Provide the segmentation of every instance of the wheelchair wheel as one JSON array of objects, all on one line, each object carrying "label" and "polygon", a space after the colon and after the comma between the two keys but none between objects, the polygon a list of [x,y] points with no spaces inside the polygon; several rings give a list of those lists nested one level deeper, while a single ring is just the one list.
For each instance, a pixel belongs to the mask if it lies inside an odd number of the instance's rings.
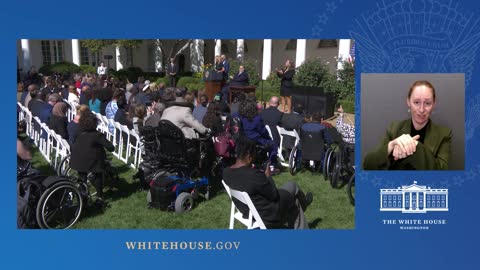
[{"label": "wheelchair wheel", "polygon": [[330,149],[329,147],[325,153],[323,162],[322,171],[324,175],[324,179],[325,181],[328,180],[327,174],[328,170],[328,160],[330,157],[330,155],[332,151],[331,147]]},{"label": "wheelchair wheel", "polygon": [[289,170],[292,176],[295,175],[298,169],[297,158],[298,147],[296,144],[292,149],[290,153],[289,160]]},{"label": "wheelchair wheel", "polygon": [[83,200],[79,190],[74,184],[70,182],[63,181],[53,185],[53,186],[47,189],[42,195],[38,203],[36,210],[36,218],[41,228],[48,229],[66,229],[71,227],[78,219],[80,217],[83,206]]},{"label": "wheelchair wheel", "polygon": [[326,172],[324,172],[325,180],[327,180],[331,181],[331,180],[336,163],[336,152],[332,149],[329,154],[327,158],[327,165]]},{"label": "wheelchair wheel", "polygon": [[348,181],[347,193],[351,203],[354,207],[355,203],[355,174],[353,174],[350,178],[349,183]]},{"label": "wheelchair wheel", "polygon": [[194,202],[193,198],[191,194],[186,192],[183,192],[179,194],[175,201],[175,212],[177,213],[181,213],[189,211],[193,208]]},{"label": "wheelchair wheel", "polygon": [[343,175],[342,166],[342,155],[341,151],[337,151],[339,152],[333,153],[333,154],[335,158],[330,179],[331,186],[334,188],[338,188],[340,186],[342,179]]},{"label": "wheelchair wheel", "polygon": [[57,169],[57,175],[62,176],[67,176],[78,180],[79,178],[78,172],[75,170],[71,169],[69,162],[70,160],[70,154],[66,156],[65,156],[60,163]]}]

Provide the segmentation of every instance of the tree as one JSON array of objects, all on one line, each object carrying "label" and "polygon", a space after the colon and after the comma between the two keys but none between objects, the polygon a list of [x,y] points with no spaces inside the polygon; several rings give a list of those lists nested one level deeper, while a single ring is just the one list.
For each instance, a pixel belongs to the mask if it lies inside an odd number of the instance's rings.
[{"label": "tree", "polygon": [[104,48],[112,45],[127,48],[137,48],[142,42],[142,40],[134,40],[112,39],[88,39],[86,40],[81,40],[81,46],[89,48],[91,51],[97,55],[97,62],[99,62],[99,54]]},{"label": "tree", "polygon": [[168,54],[169,55],[165,54],[166,50],[166,43],[164,40],[156,39],[155,41],[156,45],[160,48],[161,54],[161,58],[160,56],[161,62],[164,66],[167,58],[175,58],[179,55],[183,53],[190,45],[193,41],[193,39],[184,39],[170,40],[174,42],[173,43]]}]

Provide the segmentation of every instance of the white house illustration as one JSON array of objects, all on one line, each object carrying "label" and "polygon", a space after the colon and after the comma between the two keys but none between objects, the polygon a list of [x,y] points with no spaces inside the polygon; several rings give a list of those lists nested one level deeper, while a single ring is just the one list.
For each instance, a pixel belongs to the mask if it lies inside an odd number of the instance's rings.
[{"label": "white house illustration", "polygon": [[433,189],[429,187],[417,185],[417,181],[414,181],[412,185],[399,187],[396,189],[381,189],[380,194],[380,211],[400,211],[403,213],[425,213],[428,211],[448,211],[448,189]]}]

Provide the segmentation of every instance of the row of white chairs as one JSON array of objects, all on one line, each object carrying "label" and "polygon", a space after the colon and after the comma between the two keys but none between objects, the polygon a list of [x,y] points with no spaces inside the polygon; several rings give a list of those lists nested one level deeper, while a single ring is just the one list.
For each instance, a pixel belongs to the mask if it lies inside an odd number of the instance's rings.
[{"label": "row of white chairs", "polygon": [[[66,139],[58,140],[59,135],[49,129],[46,123],[42,123],[38,117],[33,117],[30,111],[20,103],[17,103],[20,108],[18,120],[25,120],[26,124],[26,133],[33,141],[47,161],[56,169],[63,157],[70,153],[70,147]],[[99,123],[96,129],[106,135],[106,138],[116,147],[113,155],[126,164],[135,169],[137,169],[142,160],[141,155],[141,143],[140,136],[133,130],[128,129],[128,127],[105,117],[101,114],[95,113]],[[64,100],[69,106],[67,115],[68,121],[72,121],[75,116],[76,112],[75,106],[66,100]],[[53,147],[49,147],[53,144],[59,146]],[[55,142],[51,140],[55,138]]]},{"label": "row of white chairs", "polygon": [[53,168],[57,169],[62,159],[70,154],[70,147],[69,143],[53,130],[50,129],[46,123],[42,123],[38,117],[32,115],[30,111],[25,107],[18,102],[18,106],[20,107],[19,120],[25,120],[26,126],[26,134],[31,138],[33,142],[38,148],[40,153],[45,159]]}]

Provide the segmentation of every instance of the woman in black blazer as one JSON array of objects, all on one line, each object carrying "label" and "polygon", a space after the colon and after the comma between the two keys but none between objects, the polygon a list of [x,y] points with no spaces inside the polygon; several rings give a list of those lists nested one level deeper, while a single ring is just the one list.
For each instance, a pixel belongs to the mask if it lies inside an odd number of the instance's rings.
[{"label": "woman in black blazer", "polygon": [[63,138],[63,139],[68,140],[67,125],[68,123],[66,115],[67,113],[67,105],[63,102],[57,102],[53,108],[52,110],[52,114],[51,116],[48,124],[49,128],[53,130]]},{"label": "woman in black blazer", "polygon": [[103,186],[104,172],[106,164],[106,149],[111,152],[115,149],[112,143],[107,140],[104,135],[96,130],[97,124],[97,117],[90,111],[84,112],[79,120],[80,133],[72,147],[70,163],[71,168],[78,171],[80,177],[86,182],[88,173],[93,173],[96,177],[92,181],[97,192],[98,201],[103,202]]},{"label": "woman in black blazer", "polygon": [[293,77],[295,73],[295,69],[290,65],[292,65],[292,61],[288,59],[287,58],[285,65],[285,67],[281,69],[276,69],[277,75],[281,80],[281,86],[280,90],[281,102],[283,105],[283,112],[286,113],[290,113],[291,111],[291,99],[293,84]]}]

